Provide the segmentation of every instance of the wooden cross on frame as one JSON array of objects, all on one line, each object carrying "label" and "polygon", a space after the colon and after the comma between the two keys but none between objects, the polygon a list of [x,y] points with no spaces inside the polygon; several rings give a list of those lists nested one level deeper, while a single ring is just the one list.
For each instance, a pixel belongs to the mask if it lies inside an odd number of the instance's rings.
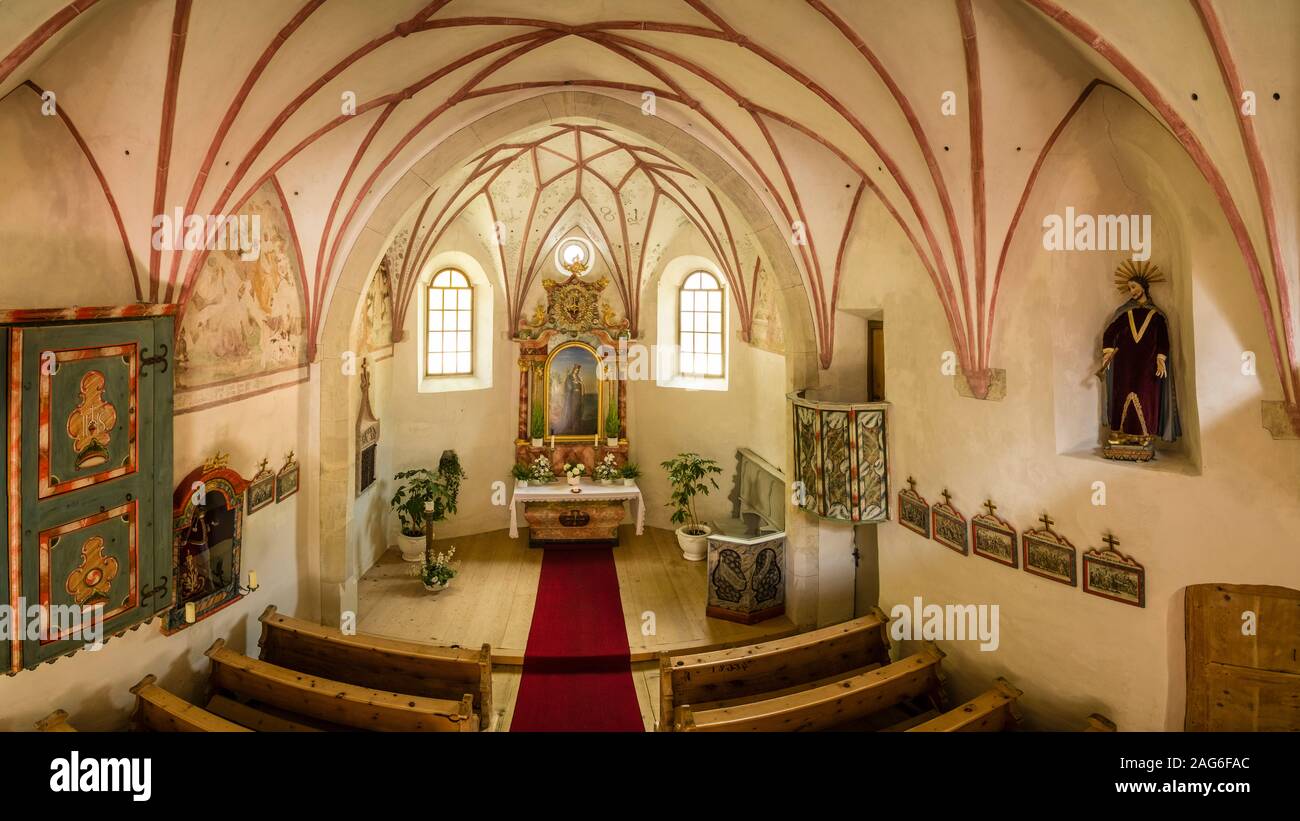
[{"label": "wooden cross on frame", "polygon": [[1114,548],[1121,543],[1108,531],[1102,540],[1107,545],[1110,552],[1119,552]]},{"label": "wooden cross on frame", "polygon": [[1044,525],[1044,529],[1049,532],[1053,532],[1052,527],[1055,521],[1051,519],[1045,511],[1037,520]]}]

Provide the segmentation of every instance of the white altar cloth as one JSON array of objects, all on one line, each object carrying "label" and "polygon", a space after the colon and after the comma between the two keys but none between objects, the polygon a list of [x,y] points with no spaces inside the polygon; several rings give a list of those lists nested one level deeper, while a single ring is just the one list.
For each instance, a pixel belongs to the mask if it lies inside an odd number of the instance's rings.
[{"label": "white altar cloth", "polygon": [[605,501],[630,500],[636,535],[642,535],[644,528],[644,504],[639,487],[622,485],[621,479],[617,485],[600,485],[589,479],[582,479],[577,486],[581,492],[572,492],[572,487],[564,481],[545,485],[515,486],[510,505],[510,523],[509,534],[511,538],[518,538],[518,517],[524,503],[535,502],[580,501],[590,499]]}]

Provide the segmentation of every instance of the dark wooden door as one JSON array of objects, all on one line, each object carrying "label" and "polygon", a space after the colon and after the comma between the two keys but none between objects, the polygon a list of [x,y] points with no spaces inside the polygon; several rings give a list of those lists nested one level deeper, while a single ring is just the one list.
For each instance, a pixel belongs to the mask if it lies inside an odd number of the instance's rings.
[{"label": "dark wooden door", "polygon": [[105,638],[146,620],[171,603],[166,576],[170,576],[171,372],[158,357],[171,341],[171,318],[10,328],[8,334],[9,387],[7,405],[10,462],[6,532],[11,569],[9,597],[13,605],[38,606],[48,625],[38,638],[28,634],[11,647],[10,669],[31,666],[80,647],[97,633],[76,628],[98,608]]},{"label": "dark wooden door", "polygon": [[1185,729],[1189,731],[1300,731],[1300,591],[1274,586],[1204,584],[1188,587],[1186,595],[1187,689]]}]

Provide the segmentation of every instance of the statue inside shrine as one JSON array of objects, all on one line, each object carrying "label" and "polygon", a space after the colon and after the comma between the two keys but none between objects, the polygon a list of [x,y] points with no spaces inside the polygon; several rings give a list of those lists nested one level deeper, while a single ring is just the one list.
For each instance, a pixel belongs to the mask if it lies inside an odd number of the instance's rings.
[{"label": "statue inside shrine", "polygon": [[1157,267],[1146,262],[1125,261],[1115,272],[1115,286],[1129,298],[1112,316],[1103,334],[1102,363],[1097,375],[1105,381],[1103,415],[1108,432],[1102,453],[1106,458],[1130,461],[1147,461],[1154,457],[1154,441],[1156,437],[1168,442],[1175,441],[1181,434],[1175,391],[1169,324],[1165,313],[1150,300],[1151,284],[1165,280]]}]

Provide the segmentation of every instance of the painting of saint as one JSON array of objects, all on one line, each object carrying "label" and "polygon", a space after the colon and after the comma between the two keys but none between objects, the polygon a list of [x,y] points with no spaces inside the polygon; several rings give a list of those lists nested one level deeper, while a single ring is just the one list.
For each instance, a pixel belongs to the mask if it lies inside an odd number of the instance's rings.
[{"label": "painting of saint", "polygon": [[255,193],[241,213],[260,219],[261,237],[257,258],[244,261],[239,250],[209,252],[185,308],[177,334],[177,388],[186,389],[256,376],[306,364],[304,304],[297,261],[288,226],[273,188],[268,183]]},{"label": "painting of saint", "polygon": [[570,343],[556,349],[547,364],[547,380],[548,436],[579,438],[593,438],[599,433],[601,417],[600,400],[601,394],[596,353],[589,347],[580,343]]},{"label": "painting of saint", "polygon": [[[1108,457],[1144,461],[1150,458],[1152,441],[1157,437],[1168,442],[1175,441],[1181,433],[1175,397],[1173,365],[1171,358],[1171,337],[1167,317],[1150,299],[1150,288],[1153,283],[1163,281],[1163,276],[1155,266],[1142,262],[1126,262],[1115,272],[1116,287],[1130,298],[1112,315],[1103,335],[1101,375],[1105,382],[1104,420],[1108,428],[1108,447],[1104,452]],[[1138,450],[1135,454],[1112,450],[1117,447]]]}]

